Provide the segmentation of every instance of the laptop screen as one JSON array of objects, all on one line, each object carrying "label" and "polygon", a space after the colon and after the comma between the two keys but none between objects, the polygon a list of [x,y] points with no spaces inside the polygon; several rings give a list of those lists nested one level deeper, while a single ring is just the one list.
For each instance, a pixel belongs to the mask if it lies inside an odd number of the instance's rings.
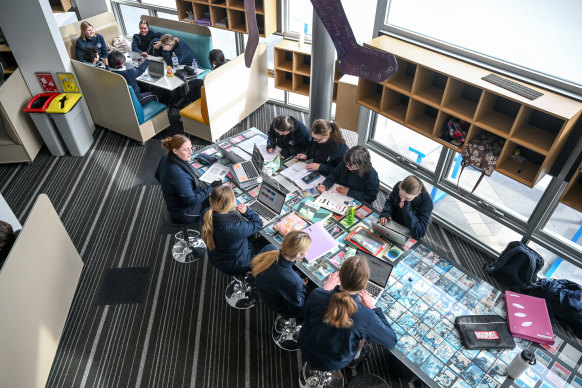
[{"label": "laptop screen", "polygon": [[163,75],[164,73],[164,62],[154,61],[153,60],[149,62],[148,69],[149,73],[157,75]]},{"label": "laptop screen", "polygon": [[258,196],[258,200],[270,209],[277,214],[280,214],[286,198],[286,195],[271,185],[265,182],[263,182]]},{"label": "laptop screen", "polygon": [[357,254],[363,256],[367,259],[370,271],[369,281],[378,285],[382,287],[385,287],[388,281],[393,268],[393,265],[386,262],[378,258],[358,249]]},{"label": "laptop screen", "polygon": [[255,167],[259,173],[262,171],[264,164],[264,158],[256,144],[254,144],[252,158],[252,162]]}]

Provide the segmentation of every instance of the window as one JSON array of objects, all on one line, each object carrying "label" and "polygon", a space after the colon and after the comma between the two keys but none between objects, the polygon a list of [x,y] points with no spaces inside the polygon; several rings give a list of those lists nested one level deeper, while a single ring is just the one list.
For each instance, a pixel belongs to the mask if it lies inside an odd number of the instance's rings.
[{"label": "window", "polygon": [[124,35],[131,37],[134,34],[139,32],[138,26],[143,14],[144,15],[150,15],[147,9],[131,6],[123,4],[119,4],[119,9],[124,22],[122,24],[125,29]]},{"label": "window", "polygon": [[177,14],[169,13],[158,11],[156,13],[157,18],[158,17],[173,20],[178,21],[179,19]]}]

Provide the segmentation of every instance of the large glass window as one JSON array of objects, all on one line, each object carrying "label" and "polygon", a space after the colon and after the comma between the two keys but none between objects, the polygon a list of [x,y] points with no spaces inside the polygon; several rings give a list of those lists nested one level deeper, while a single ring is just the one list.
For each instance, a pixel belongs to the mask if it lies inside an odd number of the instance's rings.
[{"label": "large glass window", "polygon": [[142,15],[149,15],[148,10],[144,8],[136,7],[123,4],[119,4],[119,9],[121,13],[123,20],[123,25],[125,28],[125,35],[130,37],[134,34],[139,32],[138,26],[141,19]]}]

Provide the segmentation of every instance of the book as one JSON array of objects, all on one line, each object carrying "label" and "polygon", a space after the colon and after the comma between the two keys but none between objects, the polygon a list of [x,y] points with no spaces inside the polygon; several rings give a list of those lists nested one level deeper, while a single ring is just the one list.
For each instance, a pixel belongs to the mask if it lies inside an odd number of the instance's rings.
[{"label": "book", "polygon": [[505,291],[505,299],[507,311],[507,317],[509,329],[513,336],[544,344],[553,344],[555,339],[545,299],[517,293],[509,291]]},{"label": "book", "polygon": [[340,194],[337,192],[337,188],[341,186],[334,184],[333,186],[321,194],[315,201],[315,203],[322,207],[334,212],[342,215],[346,213],[348,207],[353,203],[353,199],[349,196]]},{"label": "book", "polygon": [[293,212],[291,212],[280,220],[273,228],[281,235],[284,237],[288,233],[293,230],[300,230],[304,229],[308,225],[306,221],[299,217]]},{"label": "book", "polygon": [[355,230],[350,233],[344,240],[348,245],[362,250],[380,258],[391,248],[391,244],[377,236],[362,226],[358,226]]},{"label": "book", "polygon": [[331,251],[337,247],[337,242],[329,233],[325,228],[322,222],[318,222],[302,230],[311,236],[311,246],[309,250],[306,255],[305,259],[308,263],[326,254]]},{"label": "book", "polygon": [[299,216],[306,220],[310,221],[314,223],[321,222],[325,221],[332,216],[333,213],[330,211],[320,207],[308,198],[305,198],[295,205],[293,209]]}]

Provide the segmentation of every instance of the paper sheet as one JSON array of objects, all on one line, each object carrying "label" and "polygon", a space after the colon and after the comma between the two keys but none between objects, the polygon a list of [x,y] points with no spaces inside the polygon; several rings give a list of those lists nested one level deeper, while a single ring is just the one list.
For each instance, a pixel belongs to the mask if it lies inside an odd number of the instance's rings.
[{"label": "paper sheet", "polygon": [[230,168],[223,165],[219,163],[214,163],[199,179],[204,182],[209,184],[217,180],[222,181],[225,176],[230,172]]},{"label": "paper sheet", "polygon": [[325,177],[321,176],[316,179],[308,184],[304,182],[301,178],[302,178],[311,173],[311,171],[307,170],[305,162],[298,162],[282,171],[281,174],[282,175],[301,188],[301,190],[305,190],[316,187],[325,180]]},{"label": "paper sheet", "polygon": [[345,214],[350,203],[351,204],[353,199],[351,197],[337,193],[336,190],[341,185],[334,184],[332,187],[320,195],[314,202],[324,208],[339,214]]},{"label": "paper sheet", "polygon": [[269,162],[274,159],[278,155],[281,150],[281,147],[276,147],[274,152],[270,153],[267,150],[267,139],[265,138],[255,136],[242,142],[236,145],[251,155],[252,155],[255,142],[259,150],[263,156],[265,163]]},{"label": "paper sheet", "polygon": [[240,148],[238,147],[234,147],[229,150],[242,158],[246,161],[251,160],[252,157],[246,152]]}]

